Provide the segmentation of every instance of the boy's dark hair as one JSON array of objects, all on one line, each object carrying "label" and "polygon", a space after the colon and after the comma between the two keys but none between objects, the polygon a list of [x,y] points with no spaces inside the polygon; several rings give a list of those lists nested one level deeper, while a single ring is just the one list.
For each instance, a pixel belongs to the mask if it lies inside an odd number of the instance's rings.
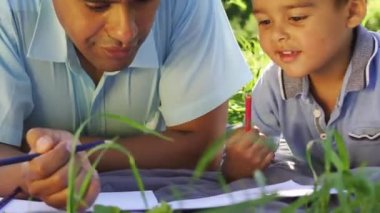
[{"label": "boy's dark hair", "polygon": [[[336,5],[339,6],[345,5],[349,0],[335,0]],[[367,2],[368,2],[368,0],[364,0]]]},{"label": "boy's dark hair", "polygon": [[335,0],[336,6],[341,6],[347,3],[349,1],[347,0]]}]

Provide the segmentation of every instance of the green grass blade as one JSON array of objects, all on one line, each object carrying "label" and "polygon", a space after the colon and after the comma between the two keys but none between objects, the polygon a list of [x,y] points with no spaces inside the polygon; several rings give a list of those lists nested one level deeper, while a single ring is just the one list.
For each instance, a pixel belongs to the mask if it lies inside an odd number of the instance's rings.
[{"label": "green grass blade", "polygon": [[106,113],[104,116],[111,119],[119,121],[123,123],[125,123],[134,128],[144,133],[150,134],[155,136],[166,141],[173,141],[173,139],[164,135],[161,134],[154,130],[152,130],[129,118],[114,114]]},{"label": "green grass blade", "polygon": [[195,179],[200,178],[203,173],[210,164],[215,157],[225,145],[226,136],[224,133],[224,135],[215,141],[204,153],[201,158],[198,162],[194,171],[193,175],[193,179]]},{"label": "green grass blade", "polygon": [[106,150],[108,150],[111,142],[110,141],[105,144],[103,144],[93,148],[93,149],[88,151],[87,155],[88,157],[93,153],[98,151],[102,151],[101,152],[97,157],[95,161],[91,166],[91,170],[87,172],[87,173],[83,182],[80,188],[79,195],[76,200],[77,205],[82,203],[82,201],[89,186],[90,186],[91,180],[93,175],[96,170],[96,168],[104,154]]},{"label": "green grass blade", "polygon": [[100,146],[98,146],[88,152],[88,155],[91,155],[103,149],[111,150],[112,149],[120,152],[124,154],[128,159],[129,164],[133,175],[136,181],[138,187],[141,193],[141,195],[143,198],[146,208],[148,208],[148,203],[146,197],[144,193],[145,188],[137,167],[137,166],[133,157],[128,150],[124,147],[116,143],[111,143],[107,144],[104,144]]},{"label": "green grass blade", "polygon": [[343,137],[337,132],[335,130],[334,135],[334,137],[336,142],[338,154],[339,154],[339,158],[341,159],[341,164],[342,170],[349,170],[350,168],[350,161],[348,151],[345,144]]},{"label": "green grass blade", "polygon": [[71,144],[70,151],[70,156],[68,174],[68,197],[66,207],[66,211],[70,213],[72,213],[77,212],[75,198],[76,197],[75,192],[75,180],[76,174],[75,155],[76,155],[75,151],[76,147],[79,142],[80,135],[83,131],[85,127],[90,120],[90,118],[87,118],[80,126],[77,130],[74,135],[73,143]]},{"label": "green grass blade", "polygon": [[311,141],[307,144],[306,149],[306,159],[313,176],[314,181],[316,182],[318,181],[318,177],[315,169],[313,165],[311,153],[311,149],[315,142],[316,141]]}]

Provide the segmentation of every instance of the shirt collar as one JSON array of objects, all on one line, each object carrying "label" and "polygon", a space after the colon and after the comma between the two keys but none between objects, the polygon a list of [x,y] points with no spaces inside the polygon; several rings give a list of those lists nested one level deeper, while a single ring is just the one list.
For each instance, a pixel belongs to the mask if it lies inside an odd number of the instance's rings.
[{"label": "shirt collar", "polygon": [[[27,57],[44,61],[49,61],[63,63],[68,60],[68,44],[66,34],[57,17],[51,0],[42,0],[41,3],[37,20],[33,36],[28,49]],[[159,66],[156,45],[154,38],[153,30],[152,30],[139,49],[134,59],[129,67],[140,68],[152,68],[157,69]]]},{"label": "shirt collar", "polygon": [[[356,38],[354,50],[351,60],[350,65],[351,72],[346,72],[348,79],[346,87],[346,92],[358,91],[364,89],[368,85],[369,81],[369,72],[370,64],[372,60],[376,54],[378,50],[377,39],[367,30],[364,27],[360,26],[356,28]],[[305,93],[305,89],[309,88],[304,84],[308,82],[307,77],[299,78],[295,78],[284,75],[286,74],[280,69],[278,70],[279,76],[279,80],[281,91],[281,95],[284,100],[295,97],[296,95]]]}]

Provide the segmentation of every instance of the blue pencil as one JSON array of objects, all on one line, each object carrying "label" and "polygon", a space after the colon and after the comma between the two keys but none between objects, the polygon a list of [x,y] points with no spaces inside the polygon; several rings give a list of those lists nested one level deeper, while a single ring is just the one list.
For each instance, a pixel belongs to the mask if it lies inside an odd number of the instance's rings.
[{"label": "blue pencil", "polygon": [[[27,154],[15,157],[6,158],[4,159],[0,159],[0,166],[4,166],[14,164],[20,163],[24,162],[29,161],[41,155],[40,153],[35,153],[31,154]],[[96,141],[89,143],[76,146],[75,152],[79,152],[83,151],[88,150],[102,144],[106,143],[106,141],[102,140],[100,141]]]},{"label": "blue pencil", "polygon": [[0,202],[0,210],[2,209],[11,201],[16,197],[18,193],[22,192],[22,191],[21,187],[17,187],[12,193],[12,194],[7,197],[2,199]]},{"label": "blue pencil", "polygon": [[[12,157],[0,160],[0,166],[2,166],[14,164],[29,161],[41,155],[40,153],[35,153],[33,154],[27,154],[15,157]],[[96,141],[89,143],[76,146],[75,152],[79,152],[91,149],[101,144],[107,143],[109,141],[105,140],[106,141],[100,140],[102,141]],[[22,188],[18,187],[12,192],[12,194],[7,197],[3,198],[0,202],[0,210],[2,209],[11,201],[16,197],[18,193],[22,192]]]}]

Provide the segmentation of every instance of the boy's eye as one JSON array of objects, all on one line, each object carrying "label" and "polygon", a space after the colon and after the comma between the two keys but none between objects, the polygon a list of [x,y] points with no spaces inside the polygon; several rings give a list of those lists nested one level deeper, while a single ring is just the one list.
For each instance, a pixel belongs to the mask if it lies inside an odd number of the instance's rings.
[{"label": "boy's eye", "polygon": [[306,19],[308,16],[294,16],[289,18],[291,21],[298,22]]},{"label": "boy's eye", "polygon": [[266,25],[268,25],[272,22],[269,20],[261,20],[257,22],[259,23],[257,24],[265,26]]}]

